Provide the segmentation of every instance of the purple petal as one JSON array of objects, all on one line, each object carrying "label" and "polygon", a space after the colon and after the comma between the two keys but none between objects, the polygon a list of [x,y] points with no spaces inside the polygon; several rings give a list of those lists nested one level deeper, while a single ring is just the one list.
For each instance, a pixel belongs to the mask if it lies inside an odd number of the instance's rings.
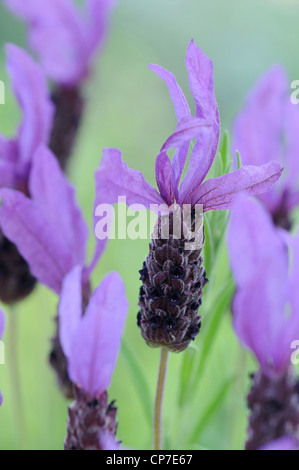
[{"label": "purple petal", "polygon": [[298,450],[299,445],[298,441],[295,437],[291,436],[285,436],[270,442],[261,447],[259,450]]},{"label": "purple petal", "polygon": [[275,253],[281,253],[285,252],[285,257],[287,261],[287,250],[279,235],[275,230],[271,216],[257,200],[250,199],[240,195],[232,207],[228,229],[228,247],[230,258],[231,267],[237,288],[245,286],[251,280],[255,273],[257,264],[265,257],[270,257]]},{"label": "purple petal", "polygon": [[82,387],[84,391],[92,396],[96,396],[101,393],[109,387],[112,375],[116,362],[119,350],[125,322],[128,310],[128,303],[126,297],[124,284],[118,273],[111,273],[106,277],[95,291],[90,301],[86,311],[74,336],[71,353],[69,360],[69,372],[73,382]]},{"label": "purple petal", "polygon": [[7,67],[11,80],[13,89],[23,113],[23,120],[18,132],[19,162],[24,173],[28,171],[32,156],[37,147],[42,144],[47,145],[50,138],[54,109],[49,94],[46,81],[41,69],[31,58],[26,52],[16,46],[10,44],[6,46],[7,58]]},{"label": "purple petal", "polygon": [[99,435],[99,438],[101,450],[121,450],[120,443],[116,441],[116,440],[113,434],[108,431],[101,431]]},{"label": "purple petal", "polygon": [[59,318],[59,335],[61,344],[64,352],[67,358],[70,358],[72,340],[81,320],[82,314],[82,266],[76,266],[65,278],[63,282],[61,294],[58,308]]},{"label": "purple petal", "polygon": [[162,197],[164,201],[166,201],[169,206],[174,202],[174,196],[172,190],[172,180],[171,182],[172,174],[172,166],[168,156],[165,152],[161,152],[157,157],[156,162],[156,179],[159,190]]},{"label": "purple petal", "polygon": [[46,217],[35,202],[27,198],[20,192],[9,189],[2,189],[0,192],[1,203],[0,210],[0,222],[1,228],[6,237],[16,245],[19,251],[28,263],[32,273],[40,281],[58,293],[60,292],[62,281],[65,275],[73,267],[72,260],[72,255],[65,240],[57,228],[50,224]]},{"label": "purple petal", "polygon": [[97,47],[102,44],[106,36],[108,29],[110,15],[116,4],[116,0],[88,0],[87,5],[89,21],[87,33],[87,36],[89,53],[92,54]]},{"label": "purple petal", "polygon": [[17,184],[17,179],[16,168],[15,164],[11,163],[12,162],[5,161],[1,160],[3,161],[0,161],[0,187],[15,188]]},{"label": "purple petal", "polygon": [[235,296],[233,303],[233,311],[234,327],[237,335],[243,344],[252,350],[259,362],[264,373],[270,376],[281,373],[289,368],[291,351],[290,348],[294,333],[288,319],[286,319],[285,310],[286,305],[288,268],[284,255],[282,258],[279,253],[272,254],[272,258],[267,258],[256,267],[256,271],[252,281],[238,291]]},{"label": "purple petal", "polygon": [[214,128],[204,128],[201,132],[195,144],[190,156],[189,166],[186,175],[181,184],[179,191],[179,203],[192,204],[196,199],[196,193],[201,184],[204,180],[213,162],[217,150],[219,138],[219,132],[214,130]]},{"label": "purple petal", "polygon": [[[86,26],[80,16],[79,10],[73,2],[69,0],[43,0],[43,8],[40,8],[40,0],[26,0],[26,2],[13,0],[13,2],[6,2],[8,7],[27,22],[29,27],[29,38],[31,47],[37,55],[47,74],[54,82],[66,85],[76,85],[80,79],[84,77],[87,72],[87,63],[89,58],[86,40]],[[26,8],[22,5],[26,3]]]},{"label": "purple petal", "polygon": [[3,396],[1,390],[0,391],[0,407],[2,405],[3,401]]},{"label": "purple petal", "polygon": [[180,188],[179,197],[180,203],[192,203],[194,198],[193,195],[196,191],[199,185],[203,182],[211,167],[217,151],[218,146],[220,129],[218,108],[214,91],[213,68],[212,62],[192,40],[188,48],[186,59],[190,86],[196,105],[196,114],[198,118],[202,118],[208,121],[211,125],[211,129],[203,129],[198,138],[190,157],[189,168]]},{"label": "purple petal", "polygon": [[118,202],[118,197],[123,196],[127,197],[127,204],[130,205],[136,203],[143,204],[148,209],[151,204],[163,204],[164,202],[157,190],[150,185],[139,171],[128,168],[126,164],[121,158],[121,152],[117,149],[104,149],[103,156],[100,166],[96,173],[96,193],[97,197],[96,202],[97,205],[103,203],[113,204]]},{"label": "purple petal", "polygon": [[73,265],[79,264],[84,265],[85,253],[88,235],[88,230],[85,221],[76,201],[74,188],[69,184],[54,155],[46,147],[40,147],[36,152],[34,156],[29,185],[30,195],[36,202],[50,224],[60,233],[68,247],[68,250],[72,253]]},{"label": "purple petal", "polygon": [[219,117],[218,108],[214,92],[213,65],[212,61],[206,56],[193,40],[189,44],[186,59],[186,64],[188,71],[189,82],[191,91],[193,95],[196,105],[196,115],[210,121],[210,122],[219,126]]},{"label": "purple petal", "polygon": [[283,170],[278,162],[273,161],[260,167],[250,166],[245,166],[238,170],[232,173],[208,180],[201,185],[196,192],[191,200],[191,204],[203,204],[205,213],[210,210],[223,210],[230,209],[232,204],[240,193],[248,195],[256,195],[270,190],[281,175]]},{"label": "purple petal", "polygon": [[0,339],[2,338],[5,326],[5,318],[4,314],[2,310],[0,310]]},{"label": "purple petal", "polygon": [[243,163],[247,165],[260,165],[275,159],[279,160],[281,156],[282,146],[281,135],[282,131],[284,104],[288,87],[288,83],[285,71],[279,67],[274,67],[261,78],[250,95],[244,109],[237,118],[234,125],[233,140],[232,147],[234,154],[237,149],[240,152]]},{"label": "purple petal", "polygon": [[190,111],[189,106],[184,95],[173,74],[165,69],[157,65],[152,64],[148,67],[153,71],[163,80],[164,80],[167,86],[172,100],[174,105],[176,115],[178,122],[183,118],[190,115]]},{"label": "purple petal", "polygon": [[254,352],[264,372],[269,375],[280,372],[289,367],[290,361],[290,347],[294,333],[292,316],[287,317],[285,312],[288,296],[288,264],[289,256],[285,239],[274,226],[267,211],[256,201],[241,197],[233,206],[228,236],[228,245],[232,269],[237,287],[237,291],[233,303],[234,326],[239,339]]},{"label": "purple petal", "polygon": [[162,147],[160,151],[167,151],[171,149],[176,147],[180,147],[184,144],[191,141],[199,135],[203,127],[207,128],[212,126],[207,121],[191,116],[189,116],[182,119],[177,126],[175,131],[167,140]]}]

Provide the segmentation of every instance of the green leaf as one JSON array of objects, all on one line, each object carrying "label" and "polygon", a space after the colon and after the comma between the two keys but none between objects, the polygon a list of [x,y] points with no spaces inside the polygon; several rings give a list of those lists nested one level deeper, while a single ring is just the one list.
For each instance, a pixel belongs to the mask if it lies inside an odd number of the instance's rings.
[{"label": "green leaf", "polygon": [[239,170],[242,166],[242,162],[240,154],[237,150],[236,152],[237,156],[237,169]]},{"label": "green leaf", "polygon": [[234,376],[227,379],[222,386],[219,391],[211,401],[204,413],[202,417],[195,428],[189,439],[189,442],[194,442],[198,441],[202,432],[207,425],[209,421],[221,406],[226,397],[228,392],[236,377]]},{"label": "green leaf", "polygon": [[138,361],[130,350],[128,346],[123,339],[122,346],[122,353],[137,390],[141,401],[146,419],[150,428],[152,428],[152,399],[149,387],[147,381],[145,377],[142,369]]},{"label": "green leaf", "polygon": [[204,369],[207,359],[209,351],[211,348],[217,332],[221,324],[221,320],[230,305],[235,288],[232,278],[227,281],[221,292],[216,298],[217,299],[215,302],[208,331],[205,335],[201,351],[200,359],[195,373],[194,378],[192,385],[189,389],[195,390],[197,386]]}]

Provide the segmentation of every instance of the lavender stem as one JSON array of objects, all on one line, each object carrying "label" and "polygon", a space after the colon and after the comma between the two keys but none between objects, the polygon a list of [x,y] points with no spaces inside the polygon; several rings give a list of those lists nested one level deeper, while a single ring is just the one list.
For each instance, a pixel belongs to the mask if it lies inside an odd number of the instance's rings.
[{"label": "lavender stem", "polygon": [[13,305],[10,306],[9,325],[9,355],[10,367],[9,365],[11,379],[12,395],[14,403],[14,412],[16,416],[17,439],[19,448],[25,448],[25,435],[24,414],[23,409],[21,392],[20,375],[19,363],[18,358],[18,324],[17,311],[14,303]]},{"label": "lavender stem", "polygon": [[154,411],[154,450],[161,450],[163,445],[162,422],[162,412],[163,400],[166,378],[168,359],[169,354],[167,349],[161,348],[160,362],[158,378],[156,396]]}]

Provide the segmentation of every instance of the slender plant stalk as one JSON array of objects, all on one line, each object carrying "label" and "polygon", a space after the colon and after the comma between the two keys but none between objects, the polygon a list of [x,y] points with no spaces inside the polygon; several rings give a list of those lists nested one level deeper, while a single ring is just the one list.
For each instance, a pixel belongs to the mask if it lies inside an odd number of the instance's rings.
[{"label": "slender plant stalk", "polygon": [[9,324],[9,365],[11,380],[12,391],[12,395],[14,403],[15,420],[17,431],[17,444],[20,449],[23,450],[25,446],[25,431],[23,407],[22,400],[21,391],[20,374],[18,356],[18,323],[17,312],[14,304],[10,307]]},{"label": "slender plant stalk", "polygon": [[162,422],[162,412],[163,400],[167,370],[168,358],[169,353],[165,348],[161,348],[160,362],[158,378],[156,396],[154,411],[154,450],[162,450],[163,443]]}]

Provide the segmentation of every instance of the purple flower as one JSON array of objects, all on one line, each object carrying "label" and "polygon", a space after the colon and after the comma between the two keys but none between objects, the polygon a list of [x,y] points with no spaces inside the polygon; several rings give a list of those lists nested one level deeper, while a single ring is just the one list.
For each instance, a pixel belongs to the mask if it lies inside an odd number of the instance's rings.
[{"label": "purple flower", "polygon": [[252,377],[252,385],[246,401],[250,410],[246,450],[258,449],[267,443],[287,435],[297,436],[299,425],[299,408],[297,384],[291,363],[292,345],[299,337],[299,297],[298,293],[299,257],[299,236],[295,239],[281,229],[277,230],[270,215],[259,201],[240,197],[232,209],[228,237],[228,243],[232,269],[236,284],[236,292],[232,306],[234,328],[238,337],[244,346],[252,350],[258,361],[260,368]]},{"label": "purple flower", "polygon": [[[102,189],[97,203],[116,203],[119,196],[127,196],[127,204],[140,203],[149,208],[150,204],[160,204],[165,203],[170,205],[175,201],[179,204],[203,204],[205,211],[223,209],[229,209],[232,203],[240,192],[248,194],[257,194],[270,190],[282,173],[282,169],[279,163],[273,161],[260,167],[252,166],[243,166],[240,170],[204,182],[215,157],[219,138],[219,118],[218,109],[214,93],[213,74],[213,66],[211,60],[207,58],[195,43],[191,41],[188,48],[186,62],[189,78],[190,87],[196,106],[196,117],[192,117],[186,99],[173,74],[155,64],[150,66],[166,83],[173,101],[178,123],[176,130],[163,146],[156,160],[156,178],[159,192],[148,183],[140,172],[129,169],[121,159],[121,153],[116,149],[106,149],[99,169],[96,176],[97,187]],[[183,181],[180,183],[187,159],[190,141],[195,138],[196,142],[190,156],[189,166]],[[177,150],[171,162],[166,152],[175,146]]]},{"label": "purple flower", "polygon": [[[84,266],[88,231],[83,215],[77,204],[73,187],[68,182],[52,153],[46,147],[41,147],[34,153],[29,182],[30,199],[18,191],[3,188],[0,192],[1,201],[0,216],[0,222],[3,232],[8,239],[16,245],[20,253],[29,264],[32,274],[41,282],[59,294],[61,290],[63,280],[67,273],[76,265]],[[91,272],[95,266],[105,247],[105,241],[97,241],[95,253],[92,262],[83,269],[83,284],[87,284]]]},{"label": "purple flower", "polygon": [[276,230],[270,216],[258,202],[248,199],[241,198],[235,204],[231,214],[228,237],[228,243],[232,269],[237,289],[233,304],[234,324],[235,331],[242,343],[254,352],[264,373],[270,377],[282,373],[290,367],[291,343],[299,337],[299,301],[298,290],[295,286],[299,275],[299,239],[288,238],[293,257],[292,270],[289,264],[289,257],[288,246],[280,231]]},{"label": "purple flower", "polygon": [[[5,324],[5,319],[4,314],[1,309],[0,312],[0,341],[3,335]],[[0,389],[0,406],[2,405],[3,399],[2,393]]]},{"label": "purple flower", "polygon": [[272,190],[259,196],[260,200],[271,214],[276,224],[286,228],[290,228],[290,212],[299,202],[299,165],[298,161],[299,145],[298,133],[299,129],[299,108],[290,102],[288,79],[285,72],[281,67],[274,67],[267,72],[258,82],[251,93],[243,110],[237,118],[234,127],[233,150],[240,151],[242,162],[248,165],[262,165],[274,159],[280,162],[285,168],[284,176]]},{"label": "purple flower", "polygon": [[30,45],[39,58],[47,75],[55,82],[63,85],[72,86],[76,85],[88,74],[89,62],[95,51],[103,42],[107,33],[109,17],[116,0],[86,0],[84,9],[80,11],[73,0],[43,0],[42,9],[40,0],[5,0],[5,3],[10,10],[26,22],[29,28],[29,39]]},{"label": "purple flower", "polygon": [[117,445],[114,438],[116,430],[115,417],[116,408],[112,405],[107,405],[107,395],[106,391],[109,387],[119,351],[123,331],[128,309],[128,303],[126,297],[124,283],[117,273],[108,274],[92,295],[83,316],[81,280],[82,268],[77,266],[66,277],[64,281],[59,306],[60,336],[61,343],[68,362],[68,371],[71,379],[77,387],[77,400],[69,409],[70,419],[68,425],[68,433],[65,445],[66,449],[85,449],[89,448],[113,450]]},{"label": "purple flower", "polygon": [[262,446],[259,450],[298,450],[298,440],[295,438],[291,436],[286,436],[278,439]]},{"label": "purple flower", "polygon": [[41,69],[24,50],[10,44],[6,46],[7,60],[7,68],[11,81],[12,87],[23,115],[22,122],[18,129],[16,138],[12,139],[8,139],[0,135],[0,187],[7,187],[19,189],[27,193],[28,178],[34,152],[41,145],[46,145],[49,143],[54,109],[50,99],[46,81]]}]

